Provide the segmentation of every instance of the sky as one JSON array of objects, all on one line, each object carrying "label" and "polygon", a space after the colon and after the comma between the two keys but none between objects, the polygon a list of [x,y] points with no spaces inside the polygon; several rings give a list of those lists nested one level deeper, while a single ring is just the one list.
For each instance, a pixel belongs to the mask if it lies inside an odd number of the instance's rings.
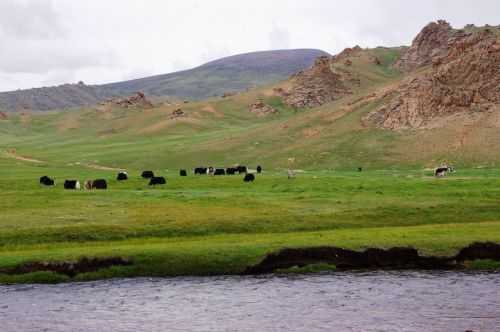
[{"label": "sky", "polygon": [[78,1],[56,0],[0,0],[0,91],[55,85],[83,81],[87,84],[100,84],[160,74],[191,68],[221,57],[248,52],[273,49],[316,48],[334,54],[347,47],[358,45],[364,47],[408,45],[424,25],[438,19],[445,19],[458,28],[470,23],[500,25],[500,0],[421,0],[417,1],[395,0],[352,0],[346,1],[324,0],[254,0],[250,1],[230,0],[205,1],[201,0],[94,0]]}]

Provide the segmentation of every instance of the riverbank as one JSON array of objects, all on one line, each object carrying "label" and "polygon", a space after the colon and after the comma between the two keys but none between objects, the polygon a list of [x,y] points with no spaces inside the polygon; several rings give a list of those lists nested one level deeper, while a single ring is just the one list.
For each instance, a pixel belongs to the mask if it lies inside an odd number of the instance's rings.
[{"label": "riverbank", "polygon": [[[72,281],[82,281],[113,278],[183,276],[199,276],[241,274],[249,267],[259,263],[270,253],[275,252],[283,248],[295,248],[317,246],[335,246],[358,250],[369,247],[385,248],[410,246],[418,249],[421,255],[454,256],[463,248],[476,241],[494,241],[500,244],[500,221],[468,224],[451,224],[424,226],[373,228],[369,229],[271,234],[242,235],[238,234],[200,237],[160,239],[152,238],[110,242],[64,243],[43,244],[18,247],[3,247],[0,251],[0,269],[12,268],[27,262],[37,262],[60,261],[74,262],[83,257],[122,257],[132,264],[111,266],[97,271],[79,274],[72,277],[52,272],[40,272],[14,275],[0,274],[0,283],[52,283]],[[471,264],[467,264],[467,268],[500,269],[498,262],[482,261]]]},{"label": "riverbank", "polygon": [[[153,170],[168,179],[165,186],[150,188],[137,170],[129,170],[130,179],[121,183],[115,180],[116,172],[75,165],[41,165],[0,158],[0,271],[31,271],[25,266],[38,267],[35,273],[1,273],[1,283],[78,281],[119,277],[194,276],[241,274],[249,267],[259,263],[269,254],[287,248],[330,246],[359,250],[369,248],[414,247],[423,255],[454,256],[461,249],[475,242],[500,242],[500,169],[465,169],[441,179],[433,178],[431,170],[303,171],[290,181],[283,172],[266,170],[252,183],[244,183],[241,176],[194,176],[180,177],[177,170]],[[69,274],[38,271],[41,266],[72,265],[83,257],[100,260],[120,259],[127,264],[96,264],[100,267],[96,272],[91,267],[94,263],[84,263],[86,267]],[[60,184],[65,178],[88,179],[105,178],[108,182],[108,190],[95,191],[67,191]],[[38,179],[42,174],[56,178],[56,186],[50,189],[39,185]],[[470,267],[491,268],[495,263],[479,262]]]}]

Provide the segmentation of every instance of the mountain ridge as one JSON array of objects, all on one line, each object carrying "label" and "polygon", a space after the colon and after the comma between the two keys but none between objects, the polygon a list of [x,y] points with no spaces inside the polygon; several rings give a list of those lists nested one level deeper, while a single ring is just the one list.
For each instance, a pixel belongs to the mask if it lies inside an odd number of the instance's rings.
[{"label": "mountain ridge", "polygon": [[313,49],[291,49],[254,52],[235,55],[211,61],[191,69],[165,74],[130,80],[97,85],[86,85],[81,82],[74,84],[63,84],[59,86],[0,92],[0,110],[6,111],[27,110],[42,111],[94,105],[108,98],[127,96],[136,92],[141,91],[150,96],[163,97],[174,97],[198,100],[229,91],[238,92],[259,85],[267,84],[284,79],[296,72],[309,67],[318,56],[327,55],[324,51]]}]

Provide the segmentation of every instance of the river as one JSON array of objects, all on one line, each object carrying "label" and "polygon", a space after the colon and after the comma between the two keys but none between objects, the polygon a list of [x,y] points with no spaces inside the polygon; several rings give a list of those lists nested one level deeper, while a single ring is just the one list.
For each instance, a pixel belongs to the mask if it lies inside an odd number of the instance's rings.
[{"label": "river", "polygon": [[500,331],[500,273],[424,272],[379,272],[353,273],[336,272],[323,274],[251,277],[215,277],[150,279],[146,278],[102,281],[53,285],[24,285],[0,286],[0,332],[55,331],[90,332],[155,331],[375,331]]}]

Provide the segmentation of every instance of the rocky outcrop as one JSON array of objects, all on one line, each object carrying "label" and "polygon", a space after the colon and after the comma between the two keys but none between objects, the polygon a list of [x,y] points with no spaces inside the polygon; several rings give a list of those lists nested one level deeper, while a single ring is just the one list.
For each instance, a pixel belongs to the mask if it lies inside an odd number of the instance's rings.
[{"label": "rocky outcrop", "polygon": [[172,112],[170,116],[171,119],[173,119],[186,116],[185,112],[181,110],[183,109],[180,108],[178,108],[173,111]]},{"label": "rocky outcrop", "polygon": [[285,104],[295,108],[308,108],[317,107],[329,102],[336,100],[347,94],[351,93],[342,80],[342,76],[338,73],[334,73],[331,68],[331,61],[335,59],[327,56],[321,56],[315,62],[313,66],[309,69],[299,72],[291,77],[289,81],[290,87],[286,89],[276,90],[282,97]]},{"label": "rocky outcrop", "polygon": [[233,96],[236,95],[236,92],[229,91],[231,92],[225,92],[220,96],[223,98],[228,98]]},{"label": "rocky outcrop", "polygon": [[279,111],[269,105],[265,104],[262,100],[259,100],[249,106],[249,111],[260,116],[263,116],[271,114],[275,114],[279,113]]},{"label": "rocky outcrop", "polygon": [[434,269],[444,270],[465,268],[464,262],[482,259],[488,259],[500,261],[500,244],[487,242],[485,243],[474,243],[459,251],[457,255],[449,257],[427,256],[421,256],[416,249],[407,247],[396,247],[388,249],[370,248],[363,251],[357,251],[336,247],[291,248],[268,254],[261,262],[246,269],[243,274],[258,274],[271,273],[277,270],[288,269],[296,266],[301,267],[309,265],[322,263],[335,265],[337,269],[343,270],[362,269]]},{"label": "rocky outcrop", "polygon": [[395,67],[403,71],[410,71],[422,66],[431,64],[434,58],[445,55],[448,50],[448,39],[452,36],[454,31],[449,23],[443,20],[439,20],[439,21],[428,24],[416,37],[413,41],[411,47],[404,52],[399,60],[395,63]]},{"label": "rocky outcrop", "polygon": [[438,47],[438,51],[430,54],[434,54],[431,59],[433,65],[427,71],[408,77],[388,96],[387,101],[382,107],[368,115],[364,120],[375,124],[380,127],[395,130],[413,128],[425,128],[432,124],[434,118],[460,113],[472,113],[489,111],[498,106],[500,102],[500,34],[489,29],[485,29],[474,32],[461,32],[453,35],[443,42],[447,48],[446,54],[441,55],[442,47]]},{"label": "rocky outcrop", "polygon": [[6,120],[8,119],[7,114],[4,114],[6,113],[0,111],[0,120]]},{"label": "rocky outcrop", "polygon": [[153,104],[147,99],[144,93],[140,92],[136,92],[136,93],[130,96],[122,98],[115,98],[109,99],[104,102],[101,102],[98,107],[98,110],[106,110],[114,108],[136,108],[145,109],[152,108]]}]

